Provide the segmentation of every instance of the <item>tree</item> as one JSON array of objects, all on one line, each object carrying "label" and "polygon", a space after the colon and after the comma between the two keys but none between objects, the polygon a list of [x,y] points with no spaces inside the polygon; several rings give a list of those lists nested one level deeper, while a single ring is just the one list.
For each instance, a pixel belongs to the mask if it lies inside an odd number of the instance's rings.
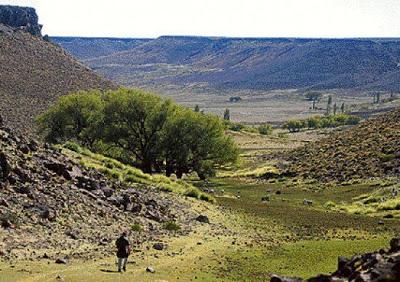
[{"label": "tree", "polygon": [[201,178],[212,175],[218,166],[230,162],[235,162],[238,156],[238,150],[232,139],[225,135],[223,122],[217,117],[194,111],[175,104],[168,100],[162,100],[159,96],[138,90],[120,89],[103,93],[91,91],[68,95],[60,99],[57,104],[52,107],[38,119],[42,132],[50,142],[62,142],[72,139],[82,144],[91,144],[93,150],[137,166],[147,173],[165,170],[166,174],[176,173],[179,178],[185,173],[196,171]]},{"label": "tree", "polygon": [[313,110],[317,107],[315,107],[316,103],[317,102],[321,99],[322,95],[321,93],[315,92],[309,92],[305,94],[305,96],[308,101],[312,101],[312,108]]},{"label": "tree", "polygon": [[136,90],[128,90],[120,89],[120,90],[107,93],[105,98],[106,102],[104,110],[104,141],[120,148],[126,152],[132,154],[138,163],[138,165],[145,173],[151,173],[154,165],[162,154],[162,149],[160,142],[163,127],[172,108],[170,100],[163,101],[156,95]]},{"label": "tree", "polygon": [[69,139],[74,139],[80,142],[86,146],[91,147],[95,141],[101,127],[98,123],[101,123],[104,104],[102,100],[101,93],[97,91],[93,91],[89,93],[85,92],[80,92],[61,97],[57,104],[41,115],[37,119],[39,126],[39,131],[44,137],[47,142],[55,143],[62,142]]},{"label": "tree", "polygon": [[331,111],[332,101],[332,96],[329,96],[328,99],[327,103],[326,114],[329,115]]},{"label": "tree", "polygon": [[337,111],[337,105],[338,104],[334,103],[333,108],[333,115],[336,115]]},{"label": "tree", "polygon": [[166,127],[164,142],[166,166],[166,174],[176,173],[177,177],[181,178],[184,173],[195,171],[202,180],[213,175],[216,167],[225,163],[235,162],[238,156],[238,150],[232,139],[224,134],[224,125],[218,118],[210,115],[201,114],[183,109],[179,109],[168,123]]},{"label": "tree", "polygon": [[196,112],[200,112],[200,108],[199,105],[196,104],[194,110]]},{"label": "tree", "polygon": [[345,112],[345,103],[343,102],[341,106],[341,113],[344,114]]},{"label": "tree", "polygon": [[290,131],[288,132],[297,132],[301,129],[305,127],[305,121],[299,120],[290,120],[285,123],[284,128],[286,128]]},{"label": "tree", "polygon": [[223,119],[229,121],[230,119],[230,110],[227,108],[226,108],[223,115]]}]

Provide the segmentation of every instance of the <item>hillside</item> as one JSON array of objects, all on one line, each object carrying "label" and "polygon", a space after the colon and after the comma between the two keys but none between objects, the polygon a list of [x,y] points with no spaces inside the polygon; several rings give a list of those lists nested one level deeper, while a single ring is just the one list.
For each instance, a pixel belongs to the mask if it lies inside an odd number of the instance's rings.
[{"label": "hillside", "polygon": [[[29,23],[24,27],[25,22],[21,21],[22,26],[12,27],[5,24],[11,24],[9,19],[1,16],[0,29],[0,114],[4,116],[7,124],[23,132],[32,133],[34,126],[34,118],[45,109],[59,97],[73,91],[92,89],[102,89],[115,88],[115,84],[101,77],[75,59],[58,46],[42,39],[40,35],[32,35],[27,28],[33,25]],[[0,16],[4,10],[8,10],[10,6],[0,6]]]},{"label": "hillside", "polygon": [[324,139],[309,144],[292,152],[289,158],[292,163],[290,170],[296,172],[299,176],[313,178],[323,181],[345,181],[350,179],[391,176],[400,176],[400,108],[391,112],[381,115],[376,118],[368,120],[357,126],[342,131],[336,132]]},{"label": "hillside", "polygon": [[1,189],[0,210],[0,240],[1,258],[6,259],[36,259],[45,256],[55,259],[67,255],[71,258],[81,258],[98,257],[113,254],[113,240],[120,234],[121,230],[129,230],[134,223],[147,232],[132,234],[139,243],[153,236],[165,233],[163,222],[171,220],[179,222],[185,231],[188,221],[195,218],[186,202],[170,193],[166,193],[147,185],[133,184],[127,185],[109,178],[95,169],[88,169],[62,153],[56,148],[41,145],[35,141],[13,133],[10,129],[0,125],[0,185]]},{"label": "hillside", "polygon": [[[96,39],[74,40],[74,47],[70,43],[72,39],[52,38],[74,55],[81,58],[86,64],[108,77],[123,84],[150,87],[155,84],[164,85],[165,89],[172,85],[193,87],[193,85],[223,90],[241,90],[245,89],[258,90],[285,89],[350,89],[400,91],[399,79],[400,41],[396,39],[306,39],[284,38],[230,38],[164,36],[151,40],[137,41],[124,51],[119,51],[121,43],[119,39],[104,41]],[[101,56],[96,57],[96,51],[91,55],[81,53],[86,52],[89,41],[99,49],[107,49],[107,52],[101,52]]]}]

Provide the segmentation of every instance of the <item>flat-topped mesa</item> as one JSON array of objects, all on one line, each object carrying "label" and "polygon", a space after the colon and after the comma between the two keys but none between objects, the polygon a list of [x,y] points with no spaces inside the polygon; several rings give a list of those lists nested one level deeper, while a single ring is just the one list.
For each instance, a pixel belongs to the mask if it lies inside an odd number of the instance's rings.
[{"label": "flat-topped mesa", "polygon": [[38,22],[38,16],[34,8],[5,5],[0,5],[0,24],[6,25],[10,27],[24,30],[35,36],[42,37],[41,31],[42,27]]}]

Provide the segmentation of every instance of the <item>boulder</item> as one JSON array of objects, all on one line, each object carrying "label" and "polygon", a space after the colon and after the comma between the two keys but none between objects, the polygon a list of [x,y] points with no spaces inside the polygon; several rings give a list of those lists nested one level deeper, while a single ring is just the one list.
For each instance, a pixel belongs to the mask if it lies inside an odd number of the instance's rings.
[{"label": "boulder", "polygon": [[210,223],[209,218],[207,216],[203,215],[198,215],[200,216],[196,217],[196,221],[203,223]]}]

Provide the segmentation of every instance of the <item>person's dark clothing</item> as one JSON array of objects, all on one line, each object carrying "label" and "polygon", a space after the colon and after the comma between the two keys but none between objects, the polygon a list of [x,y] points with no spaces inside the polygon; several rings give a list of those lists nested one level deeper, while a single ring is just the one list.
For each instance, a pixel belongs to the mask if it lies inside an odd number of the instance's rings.
[{"label": "person's dark clothing", "polygon": [[126,237],[122,236],[116,240],[116,246],[118,250],[117,251],[117,257],[120,258],[127,258],[129,255],[129,249],[130,243],[128,239]]}]

